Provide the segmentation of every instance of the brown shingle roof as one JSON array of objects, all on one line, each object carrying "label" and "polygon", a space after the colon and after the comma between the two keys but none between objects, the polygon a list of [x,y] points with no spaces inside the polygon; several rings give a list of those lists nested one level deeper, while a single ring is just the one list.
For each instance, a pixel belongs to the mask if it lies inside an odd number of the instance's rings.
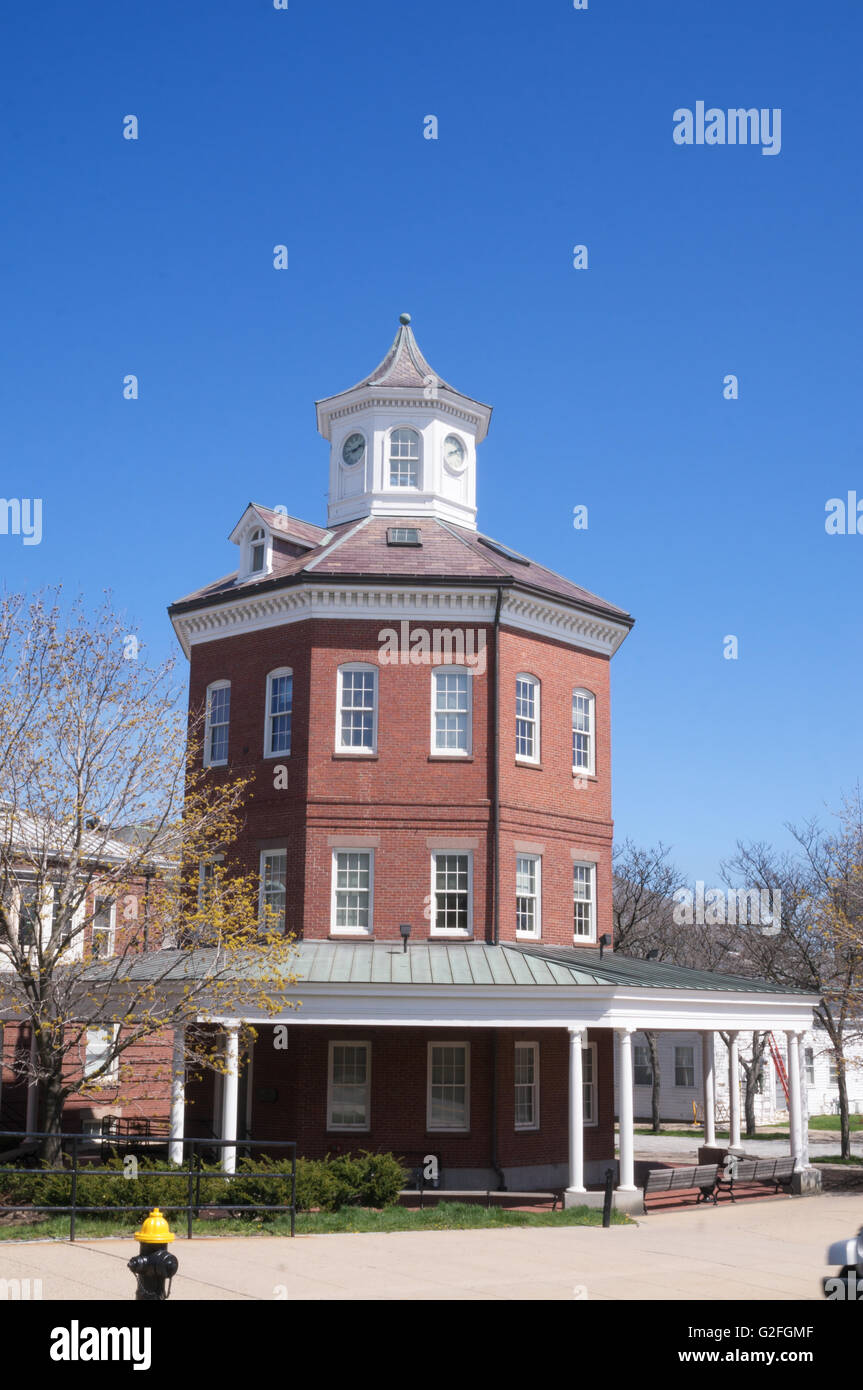
[{"label": "brown shingle roof", "polygon": [[[427,582],[436,580],[494,584],[508,581],[518,586],[631,624],[627,612],[533,561],[519,562],[492,548],[471,530],[432,517],[408,518],[366,517],[361,521],[346,522],[327,531],[291,520],[291,528],[302,525],[327,537],[323,542],[297,556],[273,552],[273,571],[267,576],[253,576],[239,583],[233,574],[190,594],[171,606],[170,613],[205,607],[240,592],[244,594],[307,580],[375,578]],[[422,546],[406,548],[387,545],[387,531],[395,524],[420,529]]]}]

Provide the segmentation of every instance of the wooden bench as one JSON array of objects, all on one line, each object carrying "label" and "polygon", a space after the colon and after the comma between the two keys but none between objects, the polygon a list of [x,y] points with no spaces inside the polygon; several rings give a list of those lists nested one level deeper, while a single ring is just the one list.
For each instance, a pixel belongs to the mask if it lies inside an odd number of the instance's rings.
[{"label": "wooden bench", "polygon": [[644,1191],[644,1210],[647,1214],[647,1197],[660,1194],[699,1189],[699,1193],[696,1204],[710,1200],[716,1203],[716,1191],[720,1170],[716,1164],[709,1164],[648,1170]]},{"label": "wooden bench", "polygon": [[736,1200],[734,1193],[735,1185],[742,1186],[753,1184],[773,1185],[776,1195],[782,1187],[790,1188],[796,1160],[791,1156],[778,1159],[768,1159],[742,1158],[736,1160],[728,1170],[724,1169],[719,1170],[718,1192],[728,1191],[732,1201]]}]

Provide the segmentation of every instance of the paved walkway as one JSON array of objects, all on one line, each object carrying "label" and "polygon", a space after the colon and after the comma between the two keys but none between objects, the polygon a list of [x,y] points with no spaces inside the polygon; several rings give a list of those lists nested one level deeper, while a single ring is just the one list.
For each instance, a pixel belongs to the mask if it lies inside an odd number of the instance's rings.
[{"label": "paved walkway", "polygon": [[[690,1136],[680,1137],[663,1134],[656,1135],[635,1133],[635,1157],[639,1159],[656,1159],[664,1162],[678,1157],[685,1162],[697,1163],[697,1150],[703,1143],[703,1136],[697,1131]],[[741,1148],[755,1156],[777,1158],[787,1156],[790,1152],[790,1144],[787,1135],[780,1139],[747,1139],[744,1135],[741,1139]],[[841,1137],[835,1133],[826,1134],[822,1131],[810,1131],[809,1148],[811,1161],[817,1161],[819,1155],[839,1154],[841,1147]],[[863,1156],[863,1131],[853,1131],[852,1136],[852,1153],[856,1156]],[[722,1147],[728,1144],[728,1139],[717,1139],[717,1146]]]},{"label": "paved walkway", "polygon": [[[752,1203],[655,1215],[628,1227],[514,1228],[496,1230],[305,1236],[296,1238],[198,1239],[173,1243],[181,1265],[172,1296],[180,1300],[402,1300],[742,1299],[819,1300],[827,1244],[855,1233],[863,1219],[863,1203],[858,1196],[826,1195],[807,1198],[782,1197]],[[124,1265],[137,1248],[133,1241],[83,1241],[79,1243],[0,1243],[0,1278],[42,1279],[44,1299],[131,1300],[135,1283]]]}]

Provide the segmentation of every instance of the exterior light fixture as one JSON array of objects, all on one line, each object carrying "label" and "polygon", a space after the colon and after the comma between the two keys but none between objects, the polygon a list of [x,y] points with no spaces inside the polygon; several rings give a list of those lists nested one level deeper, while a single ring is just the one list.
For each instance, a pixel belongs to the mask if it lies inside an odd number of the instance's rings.
[{"label": "exterior light fixture", "polygon": [[604,933],[599,937],[600,955],[600,960],[602,960],[605,948],[611,946],[612,942],[612,936],[608,933]]},{"label": "exterior light fixture", "polygon": [[403,950],[406,951],[408,946],[408,941],[411,931],[411,924],[400,924],[399,930],[403,941]]}]

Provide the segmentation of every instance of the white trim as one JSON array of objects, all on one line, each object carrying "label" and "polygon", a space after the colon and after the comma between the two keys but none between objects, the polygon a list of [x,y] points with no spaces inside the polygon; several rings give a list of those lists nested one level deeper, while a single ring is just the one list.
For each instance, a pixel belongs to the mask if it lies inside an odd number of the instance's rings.
[{"label": "white trim", "polygon": [[[285,758],[290,757],[292,737],[293,689],[293,670],[289,667],[280,667],[268,672],[266,680],[264,732],[264,758]],[[291,707],[289,713],[291,717],[291,731],[289,735],[289,746],[287,750],[276,751],[272,749],[272,720],[277,717],[271,713],[272,684],[274,679],[286,677],[291,677]]]},{"label": "white trim", "polygon": [[[431,913],[429,923],[429,935],[438,939],[468,940],[473,937],[474,914],[473,909],[474,887],[474,852],[468,849],[459,848],[455,849],[440,849],[431,851]],[[437,910],[436,860],[440,857],[463,857],[467,859],[467,899],[467,929],[453,928],[440,928],[436,926]]]},{"label": "white trim", "polygon": [[[471,669],[461,664],[435,666],[431,672],[431,705],[430,754],[437,758],[452,758],[456,759],[472,757],[473,745],[472,739],[473,717],[473,682]],[[437,677],[450,675],[465,676],[467,695],[467,710],[457,712],[466,714],[466,747],[462,749],[454,749],[440,748],[436,746],[437,725],[437,714],[447,714],[446,710],[436,709],[437,695]]]},{"label": "white trim", "polygon": [[[228,601],[172,616],[173,627],[187,657],[194,644],[312,619],[365,620],[378,624],[409,619],[441,621],[443,615],[451,615],[451,621],[492,622],[494,615],[498,589],[447,585],[412,586],[403,582],[383,584],[326,583],[315,574],[313,584],[302,583],[262,594],[252,593],[232,596]],[[611,618],[591,615],[565,603],[520,593],[514,588],[505,592],[500,617],[504,626],[541,635],[560,643],[611,657],[628,634],[628,626]],[[307,573],[372,519],[366,515],[305,567]]]},{"label": "white trim", "polygon": [[[94,1081],[90,1079],[90,1074],[87,1070],[87,1054],[90,1048],[90,1040],[91,1034],[111,1035],[111,1040],[106,1051],[115,1046],[119,1030],[119,1024],[107,1024],[103,1026],[91,1026],[86,1028],[84,1040],[84,1059],[82,1069],[82,1077],[90,1085],[96,1087],[109,1087],[116,1083],[119,1067],[119,1056],[115,1055],[111,1062],[109,1069]],[[101,1063],[96,1062],[93,1068],[94,1072]]]},{"label": "white trim", "polygon": [[[378,744],[378,724],[379,690],[378,668],[371,663],[357,662],[349,662],[338,666],[337,674],[335,741],[335,753],[362,758],[376,755]],[[346,745],[341,742],[342,728],[343,677],[345,672],[358,672],[371,673],[373,678],[372,746]]]},{"label": "white trim", "polygon": [[[104,955],[99,955],[98,960],[109,959],[115,955],[116,943],[116,901],[100,893],[97,887],[94,891],[93,900],[93,908],[90,918],[90,938],[91,954],[95,956],[93,945],[94,935],[97,930],[103,934],[107,934],[109,948]],[[107,903],[109,919],[108,928],[96,926],[97,903]]]},{"label": "white trim", "polygon": [[[457,1039],[441,1039],[436,1041],[430,1040],[427,1045],[427,1092],[426,1125],[427,1131],[437,1133],[469,1133],[471,1125],[471,1045],[469,1041]],[[434,1047],[460,1047],[465,1049],[465,1059],[464,1063],[465,1079],[464,1087],[465,1095],[464,1105],[465,1115],[465,1124],[461,1126],[453,1126],[433,1125],[432,1120],[432,1061]]]},{"label": "white trim", "polygon": [[[375,852],[374,848],[360,848],[350,845],[333,845],[331,853],[330,931],[330,935],[349,938],[363,938],[374,935],[374,890]],[[337,870],[339,854],[367,855],[369,863],[369,882],[367,916],[368,924],[366,928],[337,926],[336,922],[337,910]]]},{"label": "white trim", "polygon": [[[343,1132],[366,1133],[371,1130],[371,1069],[372,1061],[370,1040],[338,1039],[331,1039],[328,1045],[326,1116],[326,1131],[336,1133]],[[365,1106],[365,1123],[361,1125],[342,1125],[332,1123],[332,1098],[334,1082],[333,1069],[335,1047],[352,1047],[364,1049],[366,1057]]]},{"label": "white trim", "polygon": [[[231,679],[220,679],[210,683],[207,687],[205,698],[205,723],[203,757],[203,766],[208,767],[219,767],[227,765],[230,742],[230,705]],[[227,747],[225,759],[212,760],[210,756],[211,738],[211,694],[218,689],[227,689],[229,693],[229,699],[227,729]],[[215,727],[222,727],[221,723]]]},{"label": "white trim", "polygon": [[[516,851],[515,876],[516,938],[527,941],[541,940],[542,935],[542,855],[534,852],[522,852]],[[535,930],[531,932],[518,929],[518,861],[521,859],[531,860],[535,866]]]},{"label": "white trim", "polygon": [[[424,489],[424,432],[413,423],[393,424],[383,434],[383,491],[399,496],[412,493],[422,493]],[[416,464],[416,482],[407,484],[395,484],[391,482],[392,438],[395,433],[402,430],[412,433],[417,439],[417,459],[395,460],[396,463],[405,462]]]},{"label": "white trim", "polygon": [[[515,725],[515,762],[530,765],[538,765],[541,761],[541,681],[537,676],[526,672],[518,672],[515,677],[515,700],[516,704]],[[524,682],[530,684],[533,688],[534,718],[528,722],[533,725],[533,753],[529,755],[518,753],[518,682]]]},{"label": "white trim", "polygon": [[[513,1103],[514,1131],[519,1132],[531,1132],[540,1130],[540,1050],[538,1041],[528,1041],[516,1040],[513,1045],[513,1076],[514,1092]],[[533,1080],[532,1084],[533,1098],[533,1120],[529,1123],[519,1123],[516,1117],[516,1103],[515,1090],[518,1085],[516,1078],[516,1055],[519,1048],[529,1049],[533,1056]]]}]

